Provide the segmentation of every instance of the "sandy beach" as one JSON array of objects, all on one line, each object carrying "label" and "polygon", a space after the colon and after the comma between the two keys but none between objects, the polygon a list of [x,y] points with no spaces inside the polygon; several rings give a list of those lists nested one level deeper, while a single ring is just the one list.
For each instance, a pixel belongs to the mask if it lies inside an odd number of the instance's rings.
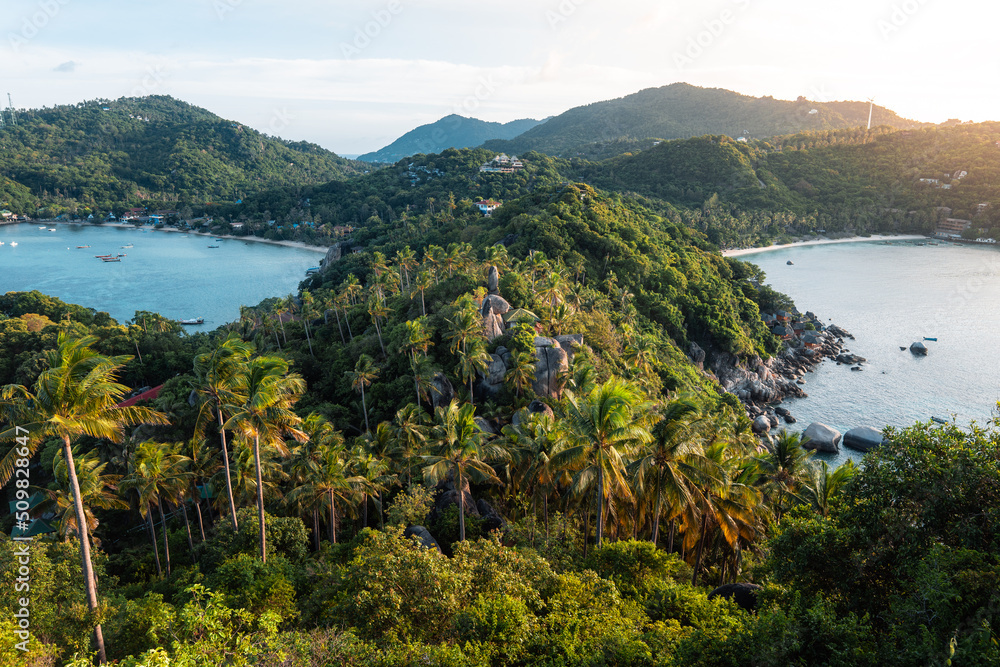
[{"label": "sandy beach", "polygon": [[874,235],[866,237],[859,236],[840,239],[821,239],[763,247],[735,249],[722,251],[722,255],[726,257],[736,257],[793,247],[861,242],[895,241],[925,240],[929,237],[922,235]]},{"label": "sandy beach", "polygon": [[[329,248],[325,246],[316,246],[297,241],[263,239],[258,237],[250,236],[237,236],[225,234],[220,235],[203,232],[187,231],[165,227],[157,229],[143,224],[139,229],[146,229],[158,232],[177,233],[202,236],[221,239],[263,243],[301,249],[326,254]],[[75,221],[71,222],[46,220],[40,220],[36,222],[51,224],[60,224],[88,226],[130,228],[136,228],[136,226],[128,223],[113,222],[97,223]]]}]

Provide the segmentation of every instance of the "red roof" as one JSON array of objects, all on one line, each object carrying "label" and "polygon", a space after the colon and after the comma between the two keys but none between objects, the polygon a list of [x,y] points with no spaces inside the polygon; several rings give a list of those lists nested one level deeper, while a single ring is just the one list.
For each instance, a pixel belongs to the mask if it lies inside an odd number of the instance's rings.
[{"label": "red roof", "polygon": [[117,404],[117,407],[127,407],[135,405],[138,402],[144,400],[152,400],[158,397],[158,395],[163,386],[164,385],[160,385],[129,399]]}]

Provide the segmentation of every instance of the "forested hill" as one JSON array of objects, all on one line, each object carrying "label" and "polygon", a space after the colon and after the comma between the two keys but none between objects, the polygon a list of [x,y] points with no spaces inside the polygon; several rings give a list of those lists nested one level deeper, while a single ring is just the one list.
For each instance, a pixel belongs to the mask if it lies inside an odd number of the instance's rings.
[{"label": "forested hill", "polygon": [[43,215],[67,212],[83,215],[158,203],[170,208],[212,201],[233,201],[258,191],[282,185],[300,185],[339,180],[364,168],[314,144],[280,140],[165,95],[113,100],[93,100],[78,104],[18,112],[16,127],[8,123],[0,132],[0,207],[19,213],[35,215],[38,208],[45,207]]},{"label": "forested hill", "polygon": [[359,156],[359,160],[370,162],[393,163],[406,157],[423,153],[438,153],[449,148],[471,148],[493,139],[512,139],[544,122],[532,119],[523,119],[504,123],[488,122],[473,118],[467,118],[454,113],[433,123],[423,125],[405,134],[390,144],[377,151]]},{"label": "forested hill", "polygon": [[[763,138],[800,132],[867,126],[869,106],[866,102],[814,102],[801,97],[795,101],[778,100],[771,97],[757,98],[722,89],[697,87],[682,82],[662,87],[647,89],[625,97],[573,108],[512,140],[485,142],[484,148],[518,155],[529,150],[564,156],[601,154],[605,143],[623,140],[639,141],[650,138],[667,139],[686,138],[711,134],[735,137]],[[924,124],[901,118],[890,110],[876,106],[872,117],[872,127],[883,125],[901,129],[917,127]]]}]

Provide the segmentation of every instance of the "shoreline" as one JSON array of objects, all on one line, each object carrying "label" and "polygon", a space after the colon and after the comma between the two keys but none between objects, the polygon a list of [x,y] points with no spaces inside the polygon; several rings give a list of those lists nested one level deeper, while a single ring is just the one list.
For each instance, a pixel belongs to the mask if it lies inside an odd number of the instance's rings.
[{"label": "shoreline", "polygon": [[146,229],[157,232],[178,233],[203,236],[228,240],[237,240],[275,245],[300,249],[326,254],[329,250],[329,246],[317,246],[298,241],[278,240],[266,239],[253,236],[236,236],[229,234],[213,234],[204,232],[188,231],[165,227],[158,229],[145,225],[137,226],[126,223],[114,222],[99,223],[85,222],[73,222],[45,220],[36,221],[55,225],[59,224],[101,227],[114,227],[130,229]]},{"label": "shoreline", "polygon": [[864,237],[858,236],[840,239],[828,239],[828,238],[796,242],[788,244],[780,244],[764,247],[732,249],[720,252],[725,257],[736,257],[783,249],[808,246],[862,242],[898,241],[926,240],[930,237],[923,235],[887,235],[883,234]]}]

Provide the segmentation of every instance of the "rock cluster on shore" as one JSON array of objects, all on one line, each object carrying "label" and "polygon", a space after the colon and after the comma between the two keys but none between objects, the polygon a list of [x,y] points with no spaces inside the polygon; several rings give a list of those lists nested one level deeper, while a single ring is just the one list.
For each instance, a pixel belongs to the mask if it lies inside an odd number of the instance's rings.
[{"label": "rock cluster on shore", "polygon": [[844,349],[844,339],[854,339],[850,333],[834,325],[823,326],[812,313],[780,327],[790,332],[784,336],[788,347],[765,362],[756,356],[742,361],[734,355],[720,352],[707,353],[694,343],[689,350],[689,357],[700,367],[707,367],[726,391],[736,395],[745,406],[756,433],[762,434],[782,424],[796,424],[796,418],[785,408],[771,406],[789,397],[803,398],[807,396],[802,387],[805,383],[805,375],[826,359],[860,368],[866,360]]}]

